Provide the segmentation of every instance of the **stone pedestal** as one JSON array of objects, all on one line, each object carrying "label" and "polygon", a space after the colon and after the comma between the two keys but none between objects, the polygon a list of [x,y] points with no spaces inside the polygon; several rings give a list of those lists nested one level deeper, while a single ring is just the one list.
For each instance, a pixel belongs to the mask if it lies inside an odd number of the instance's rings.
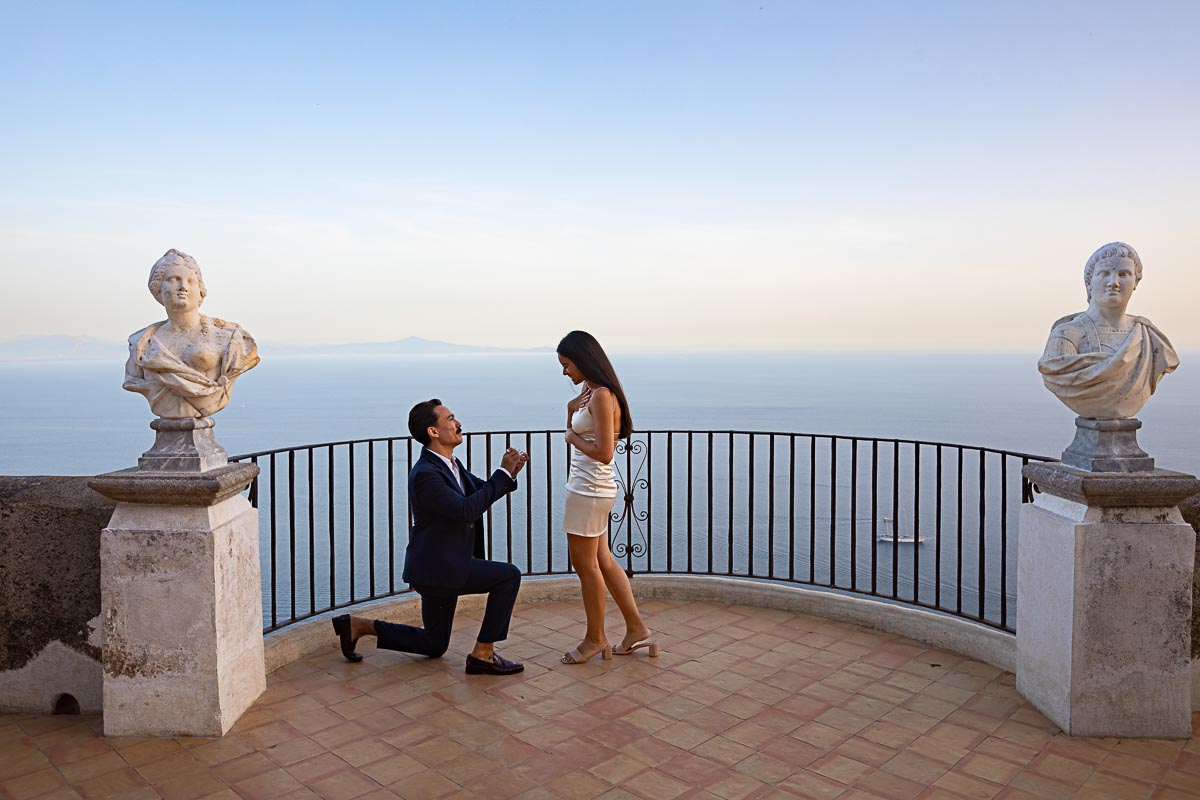
[{"label": "stone pedestal", "polygon": [[1200,481],[1189,475],[1161,470],[1133,474],[1088,472],[1059,464],[1028,464],[1022,473],[1037,486],[1034,504],[1022,506],[1018,558],[1017,689],[1063,730],[1076,736],[1185,738],[1191,735],[1191,674],[1190,641],[1192,576],[1195,550],[1195,532],[1182,520],[1177,505],[1200,489]]},{"label": "stone pedestal", "polygon": [[[179,453],[185,462],[164,461],[175,470],[139,469],[97,476],[88,485],[119,503],[108,526],[101,534],[101,621],[103,633],[104,729],[107,736],[222,736],[265,689],[257,513],[240,493],[258,473],[256,465],[226,464],[223,449],[218,459],[224,465],[202,471],[181,471],[204,461],[204,454]],[[212,431],[209,425],[187,431],[165,431],[172,436],[192,430]],[[174,443],[174,450],[187,451],[187,444]]]},{"label": "stone pedestal", "polygon": [[1136,433],[1142,423],[1135,418],[1123,419],[1093,419],[1077,416],[1075,438],[1062,455],[1062,465],[1088,472],[1148,472],[1154,470],[1154,459],[1142,450],[1137,442]]},{"label": "stone pedestal", "polygon": [[179,419],[157,418],[149,424],[156,433],[155,443],[139,460],[139,471],[202,472],[226,466],[228,462],[226,450],[216,441],[213,433],[214,421],[210,418],[187,418]]}]

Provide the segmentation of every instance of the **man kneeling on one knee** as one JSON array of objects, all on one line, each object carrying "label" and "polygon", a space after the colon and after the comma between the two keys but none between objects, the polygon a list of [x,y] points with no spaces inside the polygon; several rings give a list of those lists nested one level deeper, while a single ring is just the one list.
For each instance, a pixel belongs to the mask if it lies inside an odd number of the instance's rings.
[{"label": "man kneeling on one knee", "polygon": [[519,569],[510,563],[485,560],[483,514],[497,500],[517,488],[516,477],[528,461],[528,454],[508,448],[498,469],[485,481],[468,472],[452,453],[463,440],[461,423],[437,398],[414,405],[407,420],[411,435],[425,447],[409,476],[408,491],[413,520],[402,578],[421,596],[423,628],[345,615],[332,619],[344,657],[355,663],[363,658],[354,650],[357,639],[363,636],[377,636],[377,647],[438,658],[448,649],[458,597],[469,594],[487,594],[486,609],[475,646],[466,659],[466,674],[512,674],[524,670],[523,665],[494,654],[494,643],[506,639],[511,615],[522,579]]}]

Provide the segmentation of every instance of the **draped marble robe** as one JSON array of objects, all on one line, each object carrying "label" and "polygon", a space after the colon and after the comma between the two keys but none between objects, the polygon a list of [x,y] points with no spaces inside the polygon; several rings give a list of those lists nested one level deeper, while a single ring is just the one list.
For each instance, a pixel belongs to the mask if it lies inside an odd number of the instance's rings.
[{"label": "draped marble robe", "polygon": [[237,324],[214,318],[203,318],[203,323],[212,326],[215,342],[220,349],[218,373],[215,380],[170,350],[155,334],[167,321],[157,322],[133,334],[129,339],[130,354],[126,364],[124,389],[146,395],[153,413],[162,418],[198,418],[211,416],[226,407],[236,378],[259,363],[255,340]]},{"label": "draped marble robe", "polygon": [[1125,419],[1134,417],[1154,392],[1161,377],[1179,366],[1179,357],[1166,336],[1146,318],[1131,315],[1132,328],[1113,353],[1103,350],[1096,324],[1085,311],[1058,320],[1053,327],[1044,354],[1037,364],[1046,387],[1080,417],[1098,419]]}]

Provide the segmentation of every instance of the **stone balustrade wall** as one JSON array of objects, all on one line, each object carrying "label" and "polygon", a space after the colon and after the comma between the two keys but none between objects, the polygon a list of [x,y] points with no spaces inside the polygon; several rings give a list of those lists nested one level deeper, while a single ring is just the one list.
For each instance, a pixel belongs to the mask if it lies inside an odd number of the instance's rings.
[{"label": "stone balustrade wall", "polygon": [[[1194,660],[1200,660],[1200,538],[1197,538],[1197,557],[1193,579],[1192,612],[1192,630],[1191,634],[1192,656]],[[1184,520],[1190,524],[1200,537],[1200,495],[1196,495],[1183,502],[1179,507]]]},{"label": "stone balustrade wall", "polygon": [[82,712],[98,712],[102,706],[101,642],[97,628],[100,609],[100,534],[111,517],[116,504],[86,487],[87,477],[0,476],[0,710],[51,714],[61,702],[60,710],[72,710],[72,698]]}]

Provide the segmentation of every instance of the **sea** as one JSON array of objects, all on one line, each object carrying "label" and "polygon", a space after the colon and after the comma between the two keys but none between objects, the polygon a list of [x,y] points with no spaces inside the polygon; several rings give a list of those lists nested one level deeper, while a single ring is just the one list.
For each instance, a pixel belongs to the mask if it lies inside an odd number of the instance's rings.
[{"label": "sea", "polygon": [[[911,439],[973,445],[1057,457],[1074,437],[1073,414],[1044,388],[1036,368],[1037,355],[798,353],[615,354],[613,360],[628,396],[635,427],[641,430],[741,430]],[[512,354],[419,355],[272,359],[267,352],[261,364],[238,380],[230,405],[216,416],[216,435],[230,455],[326,442],[407,435],[406,416],[413,403],[436,396],[455,412],[467,431],[564,430],[566,403],[576,390],[562,374],[553,352]],[[154,440],[145,398],[122,390],[123,362],[0,363],[0,475],[90,475],[130,467]],[[1140,444],[1164,468],[1200,474],[1200,375],[1185,354],[1180,370],[1165,377],[1141,414]]]},{"label": "sea", "polygon": [[[632,499],[615,507],[610,542],[633,572],[704,572],[784,580],[931,606],[1011,629],[1016,607],[1015,564],[1021,494],[1019,460],[947,448],[869,442],[888,439],[972,446],[1056,459],[1074,436],[1074,415],[1042,386],[1034,354],[640,353],[613,355],[630,403],[637,444],[617,459],[618,477]],[[263,472],[251,497],[259,509],[265,628],[405,589],[400,578],[409,512],[404,477],[415,449],[406,443],[347,446],[345,442],[407,436],[406,415],[415,402],[436,397],[453,410],[469,435],[464,461],[478,475],[495,465],[511,431],[514,445],[530,450],[531,460],[518,491],[493,507],[487,522],[488,554],[518,564],[527,575],[561,574],[568,569],[560,521],[566,469],[566,403],[575,393],[552,352],[271,358],[269,351],[258,367],[238,379],[230,405],[216,416],[216,436],[231,456],[291,448],[295,452],[258,458]],[[127,468],[154,442],[145,398],[122,390],[123,363],[0,363],[0,475],[90,475]],[[1142,413],[1139,443],[1166,469],[1200,474],[1200,372],[1184,367],[1165,377]],[[915,543],[887,542],[888,534],[916,537]],[[752,436],[748,431],[799,436]]]}]

